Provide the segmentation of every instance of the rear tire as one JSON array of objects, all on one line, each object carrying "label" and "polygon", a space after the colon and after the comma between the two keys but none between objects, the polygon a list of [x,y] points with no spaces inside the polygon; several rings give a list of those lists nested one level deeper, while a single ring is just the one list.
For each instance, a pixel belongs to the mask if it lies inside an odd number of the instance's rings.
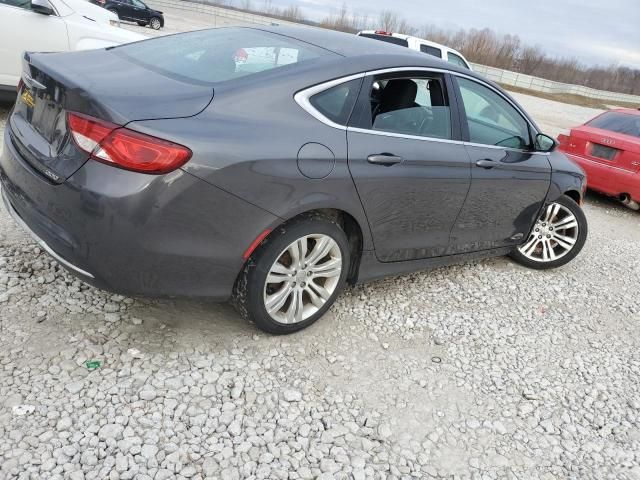
[{"label": "rear tire", "polygon": [[162,27],[160,19],[156,17],[152,17],[149,24],[151,28],[155,30],[158,30]]},{"label": "rear tire", "polygon": [[335,219],[321,215],[311,215],[300,218],[273,231],[251,256],[239,276],[234,287],[232,302],[240,314],[246,319],[253,322],[263,331],[274,334],[288,334],[302,330],[317,321],[331,306],[344,286],[350,265],[350,251],[347,236]]},{"label": "rear tire", "polygon": [[564,265],[577,256],[584,246],[588,232],[588,226],[585,214],[579,205],[571,198],[564,195],[545,207],[541,215],[534,225],[526,241],[509,255],[516,261],[527,267],[535,269],[550,269]]}]

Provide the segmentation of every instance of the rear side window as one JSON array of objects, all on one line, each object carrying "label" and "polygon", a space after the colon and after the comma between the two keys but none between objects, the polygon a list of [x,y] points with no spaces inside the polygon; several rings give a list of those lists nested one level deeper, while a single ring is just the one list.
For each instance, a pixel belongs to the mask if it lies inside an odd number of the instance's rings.
[{"label": "rear side window", "polygon": [[469,67],[467,63],[458,55],[448,51],[447,56],[447,60],[448,62],[468,69]]},{"label": "rear side window", "polygon": [[419,76],[379,77],[373,81],[371,92],[371,119],[367,127],[375,131],[386,132],[414,136],[447,139],[451,139],[451,114],[443,76],[434,72],[433,76]]},{"label": "rear side window", "polygon": [[356,79],[336,86],[315,95],[310,98],[310,102],[314,108],[327,118],[340,125],[346,125],[348,121],[356,101],[362,79]]},{"label": "rear side window", "polygon": [[592,127],[637,137],[640,137],[640,115],[635,115],[618,112],[606,112],[587,123],[587,125]]},{"label": "rear side window", "polygon": [[361,34],[362,37],[374,39],[393,44],[399,45],[404,47],[408,47],[408,41],[404,39],[399,38],[388,35],[366,34]]},{"label": "rear side window", "polygon": [[438,48],[422,44],[420,46],[420,51],[427,54],[440,58],[442,58],[442,51]]},{"label": "rear side window", "polygon": [[115,47],[111,51],[147,68],[172,77],[205,84],[212,84],[236,79],[283,67],[295,68],[296,64],[314,61],[322,57],[338,55],[319,47],[287,37],[272,33],[248,28],[221,28],[211,30],[197,31],[157,38],[151,40]]}]

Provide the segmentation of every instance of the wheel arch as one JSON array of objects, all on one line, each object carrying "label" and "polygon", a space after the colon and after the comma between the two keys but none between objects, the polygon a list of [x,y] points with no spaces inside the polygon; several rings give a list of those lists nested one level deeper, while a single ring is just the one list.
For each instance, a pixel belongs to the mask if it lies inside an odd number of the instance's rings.
[{"label": "wheel arch", "polygon": [[349,272],[347,276],[347,282],[351,284],[355,283],[357,279],[360,262],[365,243],[365,233],[360,222],[350,213],[345,210],[337,208],[320,207],[298,212],[281,221],[269,229],[269,234],[263,237],[251,255],[255,252],[259,250],[260,245],[268,241],[273,231],[305,218],[314,217],[318,217],[335,221],[343,230],[348,238],[350,249],[350,259]]}]

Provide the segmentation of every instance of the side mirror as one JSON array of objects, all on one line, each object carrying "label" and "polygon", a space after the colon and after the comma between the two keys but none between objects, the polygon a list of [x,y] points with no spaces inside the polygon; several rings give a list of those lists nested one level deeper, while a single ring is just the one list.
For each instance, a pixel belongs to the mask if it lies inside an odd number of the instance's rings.
[{"label": "side mirror", "polygon": [[31,8],[34,12],[45,15],[50,15],[54,14],[54,11],[48,0],[31,0]]},{"label": "side mirror", "polygon": [[558,144],[558,142],[553,138],[545,134],[540,133],[536,135],[535,142],[535,150],[541,152],[550,152],[554,151]]}]

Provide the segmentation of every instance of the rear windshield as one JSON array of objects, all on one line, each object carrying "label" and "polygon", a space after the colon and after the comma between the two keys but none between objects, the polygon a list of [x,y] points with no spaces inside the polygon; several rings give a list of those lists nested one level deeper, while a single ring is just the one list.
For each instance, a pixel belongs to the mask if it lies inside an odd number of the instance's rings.
[{"label": "rear windshield", "polygon": [[298,64],[309,62],[325,56],[337,56],[332,52],[292,38],[260,30],[245,28],[221,28],[173,35],[117,47],[112,51],[148,68],[170,76],[206,84],[212,84],[240,78],[283,67],[294,68]]},{"label": "rear windshield", "polygon": [[618,112],[607,112],[587,123],[587,125],[592,127],[632,136],[640,137],[640,115],[635,115]]},{"label": "rear windshield", "polygon": [[370,38],[402,46],[408,47],[408,41],[400,38],[394,37],[389,35],[367,34],[361,34],[359,35],[366,38]]}]

